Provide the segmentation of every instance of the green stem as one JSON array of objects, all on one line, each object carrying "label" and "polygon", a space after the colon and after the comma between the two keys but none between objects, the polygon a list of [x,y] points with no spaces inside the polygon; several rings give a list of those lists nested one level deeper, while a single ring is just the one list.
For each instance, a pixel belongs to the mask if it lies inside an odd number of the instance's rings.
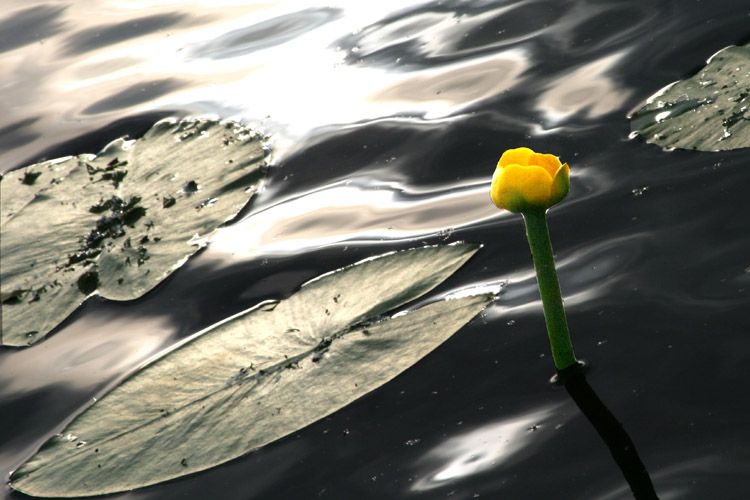
[{"label": "green stem", "polygon": [[557,370],[560,371],[577,363],[573,350],[570,338],[560,289],[547,225],[545,210],[529,210],[523,213],[525,222],[527,235],[536,271],[538,284],[543,306],[545,319],[554,362]]}]

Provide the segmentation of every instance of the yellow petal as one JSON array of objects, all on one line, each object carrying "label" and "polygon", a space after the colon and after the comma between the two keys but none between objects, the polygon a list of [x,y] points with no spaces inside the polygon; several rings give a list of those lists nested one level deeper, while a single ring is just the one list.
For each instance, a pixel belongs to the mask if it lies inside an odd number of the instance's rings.
[{"label": "yellow petal", "polygon": [[529,158],[535,154],[531,149],[523,147],[521,148],[511,149],[504,152],[498,163],[497,167],[505,167],[512,164],[519,165],[529,165]]},{"label": "yellow petal", "polygon": [[537,165],[547,170],[551,177],[554,177],[561,166],[561,162],[559,160],[556,156],[550,154],[534,153],[529,159],[528,165]]},{"label": "yellow petal", "polygon": [[558,170],[553,179],[551,189],[549,206],[555,205],[564,199],[567,195],[570,187],[569,174],[569,167],[567,162],[558,169]]},{"label": "yellow petal", "polygon": [[499,174],[494,175],[491,193],[492,199],[496,206],[516,213],[535,208],[549,208],[550,196],[552,185],[552,177],[544,168],[537,166],[525,166],[513,164],[501,168]]}]

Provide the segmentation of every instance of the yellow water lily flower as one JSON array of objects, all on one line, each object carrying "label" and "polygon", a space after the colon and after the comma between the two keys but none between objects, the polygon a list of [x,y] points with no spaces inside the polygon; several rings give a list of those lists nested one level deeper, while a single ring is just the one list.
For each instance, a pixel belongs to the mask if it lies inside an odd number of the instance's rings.
[{"label": "yellow water lily flower", "polygon": [[537,153],[528,148],[523,147],[506,151],[499,161],[493,176],[491,191],[491,199],[497,207],[517,213],[540,209],[545,210],[563,200],[569,191],[569,167],[567,163],[563,164],[554,155]]}]

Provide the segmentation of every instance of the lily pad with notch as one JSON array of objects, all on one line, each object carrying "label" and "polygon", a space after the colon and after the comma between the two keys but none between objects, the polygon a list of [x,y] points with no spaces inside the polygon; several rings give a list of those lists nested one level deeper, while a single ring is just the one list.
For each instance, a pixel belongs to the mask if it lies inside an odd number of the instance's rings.
[{"label": "lily pad with notch", "polygon": [[65,430],[49,439],[31,459],[19,467],[11,477],[11,487],[29,495],[49,497],[69,497],[107,494],[146,486],[217,466],[281,438],[319,420],[382,385],[416,363],[462,327],[494,299],[494,293],[456,293],[453,298],[435,300],[409,311],[383,316],[417,298],[447,279],[477,251],[478,245],[461,243],[412,249],[371,258],[311,280],[285,300],[262,303],[190,337],[125,380],[74,419]]},{"label": "lily pad with notch", "polygon": [[703,69],[690,78],[670,84],[648,99],[646,104],[630,115],[633,134],[643,137],[646,141],[666,148],[676,148],[707,151],[718,151],[750,147],[750,44],[743,46],[730,46],[714,54]]},{"label": "lily pad with notch", "polygon": [[87,297],[96,293],[111,300],[130,300],[140,297],[152,289],[201,248],[197,236],[205,237],[237,214],[258,188],[266,172],[263,147],[264,138],[236,123],[205,119],[176,120],[168,119],[156,123],[142,138],[135,140],[118,139],[107,146],[97,155],[82,155],[48,161],[5,174],[0,183],[0,285],[2,289],[2,330],[0,344],[8,346],[26,346],[43,338],[78,307]]}]

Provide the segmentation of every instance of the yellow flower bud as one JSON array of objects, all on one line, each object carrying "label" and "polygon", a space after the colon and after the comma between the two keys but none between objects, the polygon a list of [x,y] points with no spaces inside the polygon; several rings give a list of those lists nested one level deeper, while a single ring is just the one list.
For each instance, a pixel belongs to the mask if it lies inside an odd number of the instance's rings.
[{"label": "yellow flower bud", "polygon": [[517,213],[539,209],[545,210],[563,200],[569,191],[569,167],[567,163],[563,164],[554,155],[537,153],[527,148],[518,148],[506,151],[499,161],[493,176],[491,191],[491,199],[497,207]]}]

